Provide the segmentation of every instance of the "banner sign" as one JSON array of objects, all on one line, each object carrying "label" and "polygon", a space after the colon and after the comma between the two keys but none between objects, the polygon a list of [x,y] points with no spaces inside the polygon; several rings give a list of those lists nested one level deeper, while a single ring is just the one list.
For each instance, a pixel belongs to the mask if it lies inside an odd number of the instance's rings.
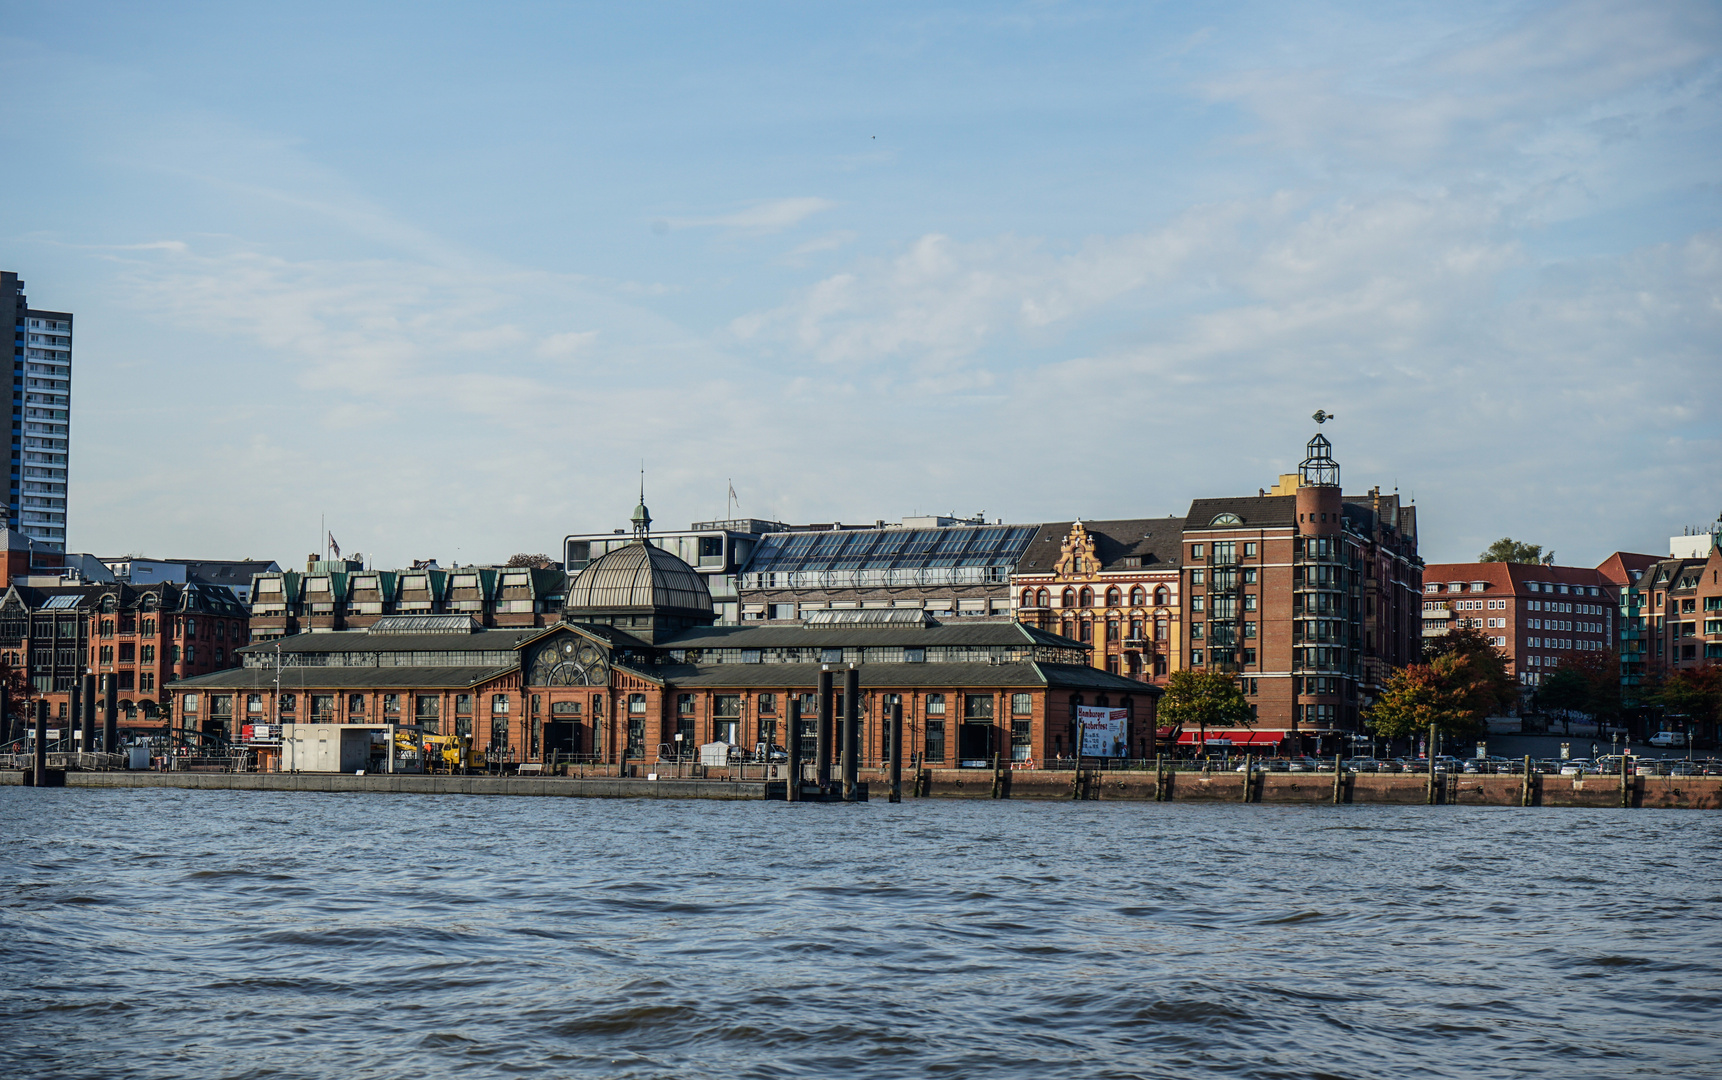
[{"label": "banner sign", "polygon": [[1127,733],[1126,728],[1128,714],[1126,710],[1113,708],[1077,706],[1077,715],[1080,731],[1080,755],[1095,757],[1126,757],[1128,753]]}]

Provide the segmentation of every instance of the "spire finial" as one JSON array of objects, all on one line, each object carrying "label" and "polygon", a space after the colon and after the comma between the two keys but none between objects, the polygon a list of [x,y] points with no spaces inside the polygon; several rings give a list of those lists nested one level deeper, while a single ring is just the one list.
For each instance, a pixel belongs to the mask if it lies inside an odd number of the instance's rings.
[{"label": "spire finial", "polygon": [[632,517],[632,521],[635,538],[643,542],[649,542],[649,534],[651,519],[644,501],[644,471],[642,462],[640,473],[640,499]]}]

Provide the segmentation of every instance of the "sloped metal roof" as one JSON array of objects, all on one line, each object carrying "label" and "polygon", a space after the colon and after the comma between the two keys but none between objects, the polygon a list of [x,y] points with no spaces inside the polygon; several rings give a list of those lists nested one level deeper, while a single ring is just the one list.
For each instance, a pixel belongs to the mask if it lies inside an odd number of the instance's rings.
[{"label": "sloped metal roof", "polygon": [[710,614],[713,610],[710,592],[703,578],[679,557],[654,545],[636,542],[597,558],[579,573],[568,589],[565,606],[571,621],[579,621],[581,612],[609,612],[625,609],[644,611],[662,609]]}]

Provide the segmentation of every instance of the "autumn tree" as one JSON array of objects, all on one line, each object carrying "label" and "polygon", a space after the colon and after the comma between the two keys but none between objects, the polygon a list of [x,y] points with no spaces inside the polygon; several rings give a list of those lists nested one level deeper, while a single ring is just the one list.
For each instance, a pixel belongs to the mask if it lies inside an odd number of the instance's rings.
[{"label": "autumn tree", "polygon": [[504,565],[507,568],[521,568],[544,569],[557,565],[554,560],[546,554],[517,553],[509,558]]},{"label": "autumn tree", "polygon": [[1194,726],[1200,731],[1199,747],[1206,749],[1206,728],[1248,726],[1253,720],[1249,704],[1235,678],[1222,672],[1181,670],[1170,675],[1157,708],[1158,723],[1173,728],[1172,738],[1175,742],[1179,730]]},{"label": "autumn tree", "polygon": [[1552,550],[1544,554],[1541,545],[1526,544],[1516,541],[1509,537],[1503,537],[1493,543],[1478,556],[1478,561],[1486,563],[1507,563],[1552,565],[1556,553]]},{"label": "autumn tree", "polygon": [[1371,729],[1386,739],[1413,736],[1434,727],[1438,732],[1461,738],[1482,734],[1486,717],[1510,706],[1517,698],[1517,688],[1505,667],[1505,659],[1481,634],[1469,629],[1452,631],[1428,650],[1429,661],[1400,669],[1392,675],[1366,718]]},{"label": "autumn tree", "polygon": [[1463,656],[1470,660],[1469,675],[1486,688],[1491,698],[1489,708],[1496,712],[1506,712],[1517,702],[1519,697],[1518,686],[1508,669],[1506,654],[1494,646],[1490,637],[1474,627],[1455,628],[1445,634],[1424,640],[1424,660],[1429,663],[1446,656]]}]

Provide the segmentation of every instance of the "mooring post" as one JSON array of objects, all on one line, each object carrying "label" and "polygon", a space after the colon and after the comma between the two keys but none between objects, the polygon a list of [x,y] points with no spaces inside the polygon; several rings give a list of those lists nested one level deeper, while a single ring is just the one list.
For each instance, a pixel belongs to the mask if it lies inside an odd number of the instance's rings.
[{"label": "mooring post", "polygon": [[1242,799],[1246,803],[1251,802],[1251,790],[1254,779],[1254,772],[1253,757],[1246,755]]},{"label": "mooring post", "polygon": [[1344,784],[1344,769],[1341,755],[1336,750],[1335,761],[1335,773],[1333,795],[1333,804],[1338,805],[1343,804]]},{"label": "mooring post", "polygon": [[[802,766],[801,717],[799,695],[791,694],[787,707],[787,722],[789,726],[787,734],[787,766],[788,780],[786,790],[786,801],[793,802],[800,801],[800,791]],[[769,757],[769,744],[766,751]]]},{"label": "mooring post", "polygon": [[859,664],[851,663],[845,673],[845,691],[844,726],[842,742],[842,768],[843,798],[847,801],[853,801],[858,794],[860,687]]},{"label": "mooring post", "polygon": [[1001,755],[996,753],[992,755],[992,775],[991,798],[995,800],[1001,798],[1002,779],[1001,772]]},{"label": "mooring post", "polygon": [[816,781],[823,792],[831,787],[831,745],[833,729],[833,673],[830,665],[822,665],[819,677],[817,707],[818,711],[815,744]]},{"label": "mooring post", "polygon": [[1629,758],[1624,752],[1621,759],[1620,786],[1620,805],[1624,808],[1631,808],[1631,799],[1629,785]]},{"label": "mooring post", "polygon": [[1436,805],[1435,768],[1435,740],[1436,728],[1432,722],[1429,727],[1428,746],[1428,767],[1426,783],[1426,805]]},{"label": "mooring post", "polygon": [[1528,754],[1524,756],[1521,795],[1521,807],[1528,807],[1532,805],[1531,759]]},{"label": "mooring post", "polygon": [[894,804],[902,802],[902,759],[904,742],[902,732],[902,705],[900,700],[892,704],[890,711],[891,739],[890,746],[891,763],[890,768],[890,785],[889,802]]},{"label": "mooring post", "polygon": [[75,753],[88,753],[92,748],[92,738],[82,730],[82,716],[81,676],[74,676],[69,687],[65,725],[62,745],[71,744],[74,748]]},{"label": "mooring post", "polygon": [[104,749],[111,752],[118,748],[117,711],[117,693],[116,676],[110,673],[102,676],[103,684],[102,701],[104,732]]},{"label": "mooring post", "polygon": [[40,699],[35,704],[35,717],[33,758],[34,772],[34,783],[37,788],[45,787],[47,783],[47,726],[48,702]]},{"label": "mooring post", "polygon": [[[81,691],[80,696],[84,751],[91,752],[96,748],[96,683],[94,674],[86,673],[81,677]],[[104,751],[111,749],[104,743],[100,748]]]}]

